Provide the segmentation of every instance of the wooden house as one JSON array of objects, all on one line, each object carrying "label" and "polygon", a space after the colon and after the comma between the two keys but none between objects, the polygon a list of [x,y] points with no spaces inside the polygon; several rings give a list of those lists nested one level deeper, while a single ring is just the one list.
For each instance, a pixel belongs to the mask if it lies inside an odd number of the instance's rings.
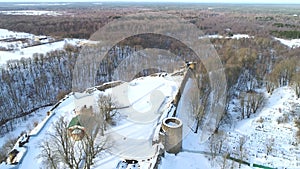
[{"label": "wooden house", "polygon": [[72,119],[69,124],[68,127],[68,132],[70,136],[71,136],[73,140],[78,141],[83,139],[85,135],[85,129],[80,123],[80,115],[78,115],[73,118]]}]

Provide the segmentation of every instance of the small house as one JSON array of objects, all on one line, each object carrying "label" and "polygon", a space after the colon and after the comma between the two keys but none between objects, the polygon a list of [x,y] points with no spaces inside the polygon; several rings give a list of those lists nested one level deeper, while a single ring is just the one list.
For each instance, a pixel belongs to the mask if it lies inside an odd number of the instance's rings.
[{"label": "small house", "polygon": [[8,154],[8,156],[6,160],[7,164],[17,164],[16,159],[16,157],[19,152],[18,150],[14,149]]},{"label": "small house", "polygon": [[82,140],[85,135],[85,129],[80,123],[80,115],[78,115],[73,118],[72,119],[69,124],[68,127],[68,131],[69,135],[73,138],[73,140],[77,141]]}]

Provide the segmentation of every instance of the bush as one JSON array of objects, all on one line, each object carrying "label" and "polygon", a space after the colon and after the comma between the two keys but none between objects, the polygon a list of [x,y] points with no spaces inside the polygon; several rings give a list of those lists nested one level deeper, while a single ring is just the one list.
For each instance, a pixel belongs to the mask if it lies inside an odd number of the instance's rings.
[{"label": "bush", "polygon": [[263,123],[264,119],[261,117],[256,121],[259,123]]},{"label": "bush", "polygon": [[1,162],[6,161],[6,157],[8,153],[12,150],[14,146],[17,141],[18,138],[9,138],[0,149],[0,163],[3,163]]},{"label": "bush", "polygon": [[294,119],[294,122],[295,124],[298,129],[296,133],[296,138],[299,144],[300,142],[300,119]]},{"label": "bush", "polygon": [[33,127],[37,127],[38,123],[39,124],[36,120],[33,125],[35,126]]},{"label": "bush", "polygon": [[57,97],[57,101],[61,100],[62,99],[68,94],[69,94],[69,91],[60,91],[57,96],[56,99]]},{"label": "bush", "polygon": [[298,129],[298,131],[296,133],[296,138],[299,144],[300,142],[300,129]]},{"label": "bush", "polygon": [[0,163],[4,162],[6,159],[6,153],[4,153],[3,148],[0,148]]},{"label": "bush", "polygon": [[277,120],[276,118],[277,124],[279,124],[283,123],[282,117],[278,117]]},{"label": "bush", "polygon": [[287,123],[289,120],[289,116],[287,114],[283,114],[283,116],[278,117],[276,120],[278,124],[285,123]]}]

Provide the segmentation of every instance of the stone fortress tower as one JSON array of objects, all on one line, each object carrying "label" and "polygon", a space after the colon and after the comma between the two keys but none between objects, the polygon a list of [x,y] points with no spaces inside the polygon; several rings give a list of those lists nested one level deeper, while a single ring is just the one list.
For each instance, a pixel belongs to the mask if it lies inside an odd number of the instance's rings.
[{"label": "stone fortress tower", "polygon": [[175,117],[167,117],[169,118],[165,118],[162,123],[160,135],[162,143],[163,143],[165,149],[168,153],[172,153],[176,154],[180,152],[182,148],[182,121],[179,119]]}]

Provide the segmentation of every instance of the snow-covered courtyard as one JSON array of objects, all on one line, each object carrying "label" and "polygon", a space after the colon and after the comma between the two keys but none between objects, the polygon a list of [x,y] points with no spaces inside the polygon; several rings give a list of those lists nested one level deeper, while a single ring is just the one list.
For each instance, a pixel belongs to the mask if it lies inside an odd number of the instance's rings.
[{"label": "snow-covered courtyard", "polygon": [[[172,77],[170,75],[163,77],[145,77],[136,79],[129,83],[124,83],[119,86],[109,89],[107,89],[105,93],[110,94],[115,97],[121,107],[126,107],[119,110],[119,119],[115,126],[110,126],[106,133],[115,141],[113,147],[105,152],[107,156],[97,159],[95,166],[101,166],[101,168],[113,168],[117,166],[118,162],[124,159],[134,159],[139,160],[139,164],[141,168],[147,168],[153,164],[152,160],[156,160],[155,155],[157,155],[158,145],[152,145],[152,139],[154,131],[156,128],[161,115],[166,111],[168,111],[170,104],[177,91],[177,84]],[[37,157],[41,151],[39,146],[48,133],[53,131],[53,124],[62,116],[69,121],[75,116],[74,109],[78,109],[84,105],[89,106],[95,106],[99,94],[104,93],[95,89],[93,93],[78,93],[70,94],[63,99],[57,108],[55,108],[49,116],[44,114],[45,119],[30,132],[30,138],[29,143],[26,144],[26,147],[15,147],[20,153],[18,157],[20,161],[18,165],[20,169],[35,168],[39,168],[43,165],[42,160]],[[2,162],[0,168],[10,168],[15,167],[12,165],[6,165]],[[122,93],[127,96],[127,100],[122,97],[117,97]]]}]

